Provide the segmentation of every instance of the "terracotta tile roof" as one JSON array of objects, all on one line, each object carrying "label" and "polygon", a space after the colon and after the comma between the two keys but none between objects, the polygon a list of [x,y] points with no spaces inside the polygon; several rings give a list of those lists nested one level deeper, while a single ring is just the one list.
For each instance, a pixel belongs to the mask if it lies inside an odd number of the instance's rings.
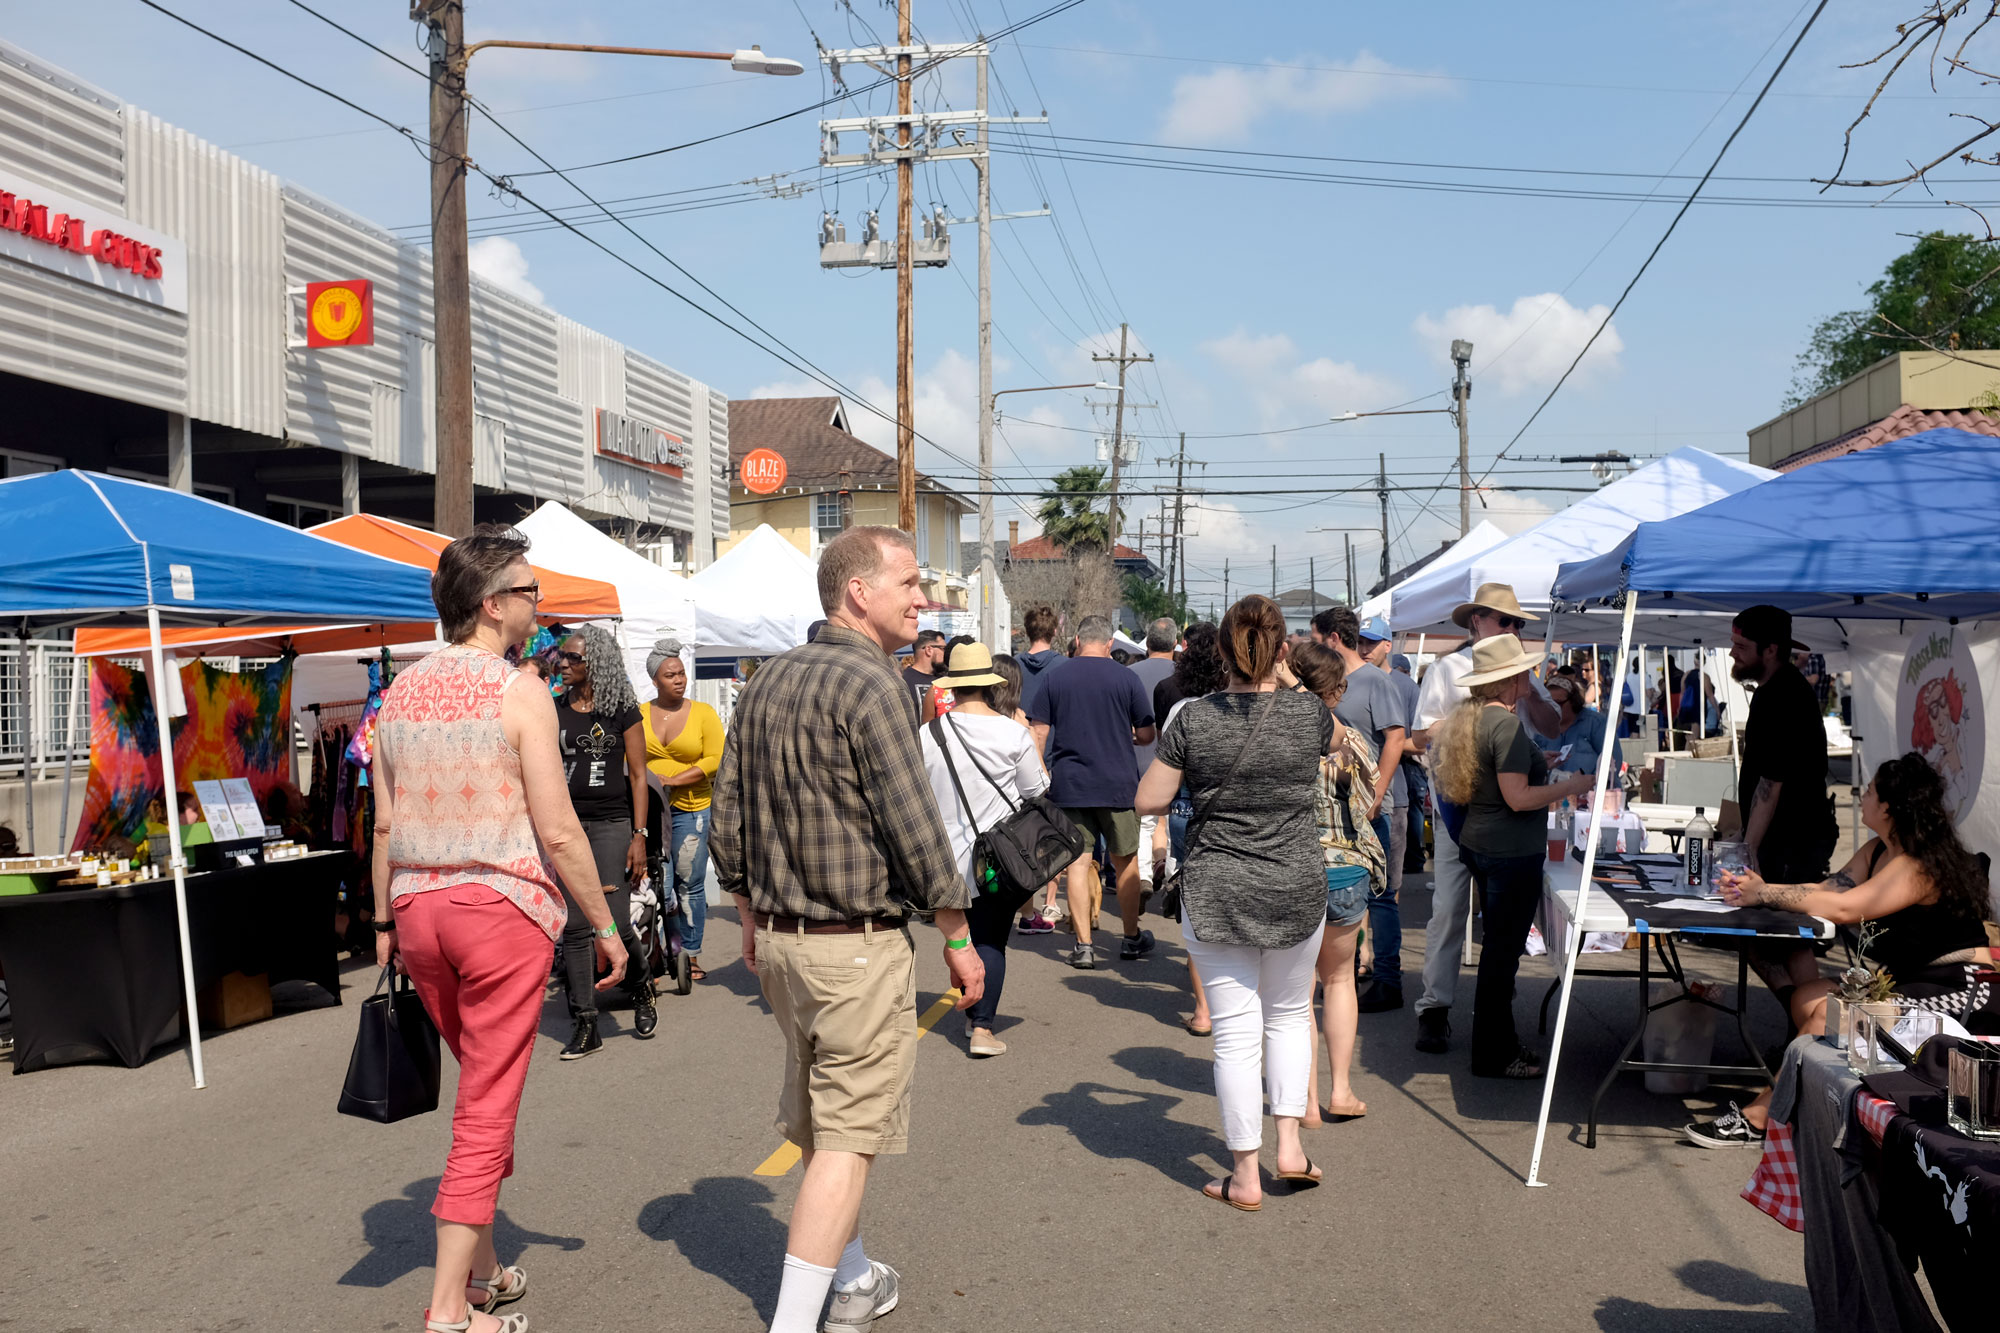
[{"label": "terracotta tile roof", "polygon": [[2000,438],[2000,420],[1980,410],[1924,410],[1905,404],[1878,421],[1782,459],[1773,465],[1776,471],[1787,472],[1817,462],[1872,448],[1928,430],[1948,427]]},{"label": "terracotta tile roof", "polygon": [[[843,478],[858,486],[893,488],[896,482],[895,457],[871,446],[845,429],[846,410],[839,396],[799,398],[732,399],[729,403],[729,436],[732,479],[744,455],[754,448],[769,448],[786,459],[786,489],[813,489],[839,484]],[[920,471],[917,478],[920,489],[955,495]]]},{"label": "terracotta tile roof", "polygon": [[[1005,551],[1008,560],[1044,560],[1065,558],[1065,552],[1045,536],[1038,535],[1015,544]],[[1117,543],[1114,552],[1114,560],[1119,562],[1134,561],[1151,561],[1142,552],[1122,543]]]}]

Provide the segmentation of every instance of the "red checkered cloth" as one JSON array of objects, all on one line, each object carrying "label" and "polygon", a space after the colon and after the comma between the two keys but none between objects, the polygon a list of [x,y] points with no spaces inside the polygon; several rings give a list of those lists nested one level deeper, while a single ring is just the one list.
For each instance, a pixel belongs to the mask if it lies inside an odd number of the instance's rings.
[{"label": "red checkered cloth", "polygon": [[1791,1230],[1803,1232],[1803,1208],[1791,1125],[1774,1120],[1768,1126],[1762,1156],[1758,1166],[1740,1196]]},{"label": "red checkered cloth", "polygon": [[1854,1110],[1855,1116],[1878,1147],[1882,1144],[1887,1127],[1893,1118],[1900,1113],[1896,1103],[1872,1096],[1864,1090],[1857,1094]]}]

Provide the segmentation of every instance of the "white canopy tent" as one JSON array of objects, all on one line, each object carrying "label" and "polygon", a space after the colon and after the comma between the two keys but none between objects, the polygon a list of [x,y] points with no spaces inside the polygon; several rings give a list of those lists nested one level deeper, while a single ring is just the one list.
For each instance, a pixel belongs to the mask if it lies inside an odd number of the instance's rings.
[{"label": "white canopy tent", "polygon": [[516,526],[531,540],[530,558],[535,565],[558,572],[609,581],[617,590],[623,617],[615,630],[637,698],[651,699],[655,691],[645,672],[645,661],[656,640],[671,635],[691,649],[697,641],[698,621],[692,579],[685,579],[626,547],[556,502],[547,502]]},{"label": "white canopy tent", "polygon": [[823,618],[817,586],[817,570],[814,562],[768,525],[760,525],[713,563],[686,582],[695,602],[697,656],[704,658],[763,657],[778,654],[803,644],[811,624]]},{"label": "white canopy tent", "polygon": [[[1517,535],[1461,561],[1427,570],[1393,590],[1390,619],[1397,632],[1459,633],[1450,614],[1488,582],[1510,585],[1524,610],[1546,617],[1551,606],[1550,591],[1558,568],[1565,563],[1586,560],[1618,547],[1642,523],[1665,520],[1700,508],[1777,476],[1775,472],[1686,446],[1648,464]],[[1637,642],[1659,645],[1717,644],[1727,639],[1727,619],[1656,614],[1642,615],[1636,628]],[[1554,624],[1534,627],[1564,642],[1589,642],[1605,633],[1603,618],[1561,615]]]},{"label": "white canopy tent", "polygon": [[1364,600],[1357,614],[1364,620],[1379,616],[1390,617],[1393,601],[1399,591],[1422,579],[1439,574],[1470,561],[1480,554],[1508,540],[1508,534],[1490,520],[1484,519],[1428,565],[1392,587]]}]

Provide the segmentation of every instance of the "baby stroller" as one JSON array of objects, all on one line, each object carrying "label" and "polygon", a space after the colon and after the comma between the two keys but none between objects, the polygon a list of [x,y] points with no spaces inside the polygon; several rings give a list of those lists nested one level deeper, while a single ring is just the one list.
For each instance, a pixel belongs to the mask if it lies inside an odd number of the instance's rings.
[{"label": "baby stroller", "polygon": [[681,946],[681,913],[671,882],[663,879],[659,862],[649,864],[649,873],[631,892],[631,922],[639,938],[646,962],[649,981],[656,996],[668,982],[677,995],[688,995],[692,988],[691,961]]}]

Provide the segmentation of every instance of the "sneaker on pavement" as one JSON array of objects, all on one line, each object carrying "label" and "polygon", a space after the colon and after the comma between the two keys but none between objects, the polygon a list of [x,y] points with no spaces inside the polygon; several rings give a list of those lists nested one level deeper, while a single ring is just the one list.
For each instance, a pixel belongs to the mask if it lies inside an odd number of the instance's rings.
[{"label": "sneaker on pavement", "polygon": [[1360,1012],[1368,1013],[1383,1012],[1404,1008],[1404,1000],[1401,988],[1388,986],[1378,980],[1372,982],[1359,998],[1358,1007]]},{"label": "sneaker on pavement", "polygon": [[973,1031],[968,1033],[968,1055],[977,1058],[989,1058],[1004,1055],[1008,1049],[1006,1043],[995,1036],[989,1031]]},{"label": "sneaker on pavement", "polygon": [[1707,1123],[1697,1122],[1688,1124],[1684,1131],[1689,1142],[1698,1147],[1710,1149],[1729,1147],[1763,1145],[1767,1133],[1753,1128],[1736,1103],[1732,1101],[1728,1112]]},{"label": "sneaker on pavement", "polygon": [[1131,961],[1144,958],[1152,952],[1155,946],[1155,940],[1151,931],[1142,929],[1136,936],[1122,936],[1120,956],[1121,960]]},{"label": "sneaker on pavement", "polygon": [[877,1261],[871,1261],[871,1275],[869,1281],[851,1290],[834,1292],[831,1304],[822,1326],[823,1333],[842,1333],[870,1328],[876,1320],[894,1310],[899,1300],[898,1288],[899,1276],[895,1270]]},{"label": "sneaker on pavement", "polygon": [[1417,1017],[1419,1032],[1415,1045],[1417,1050],[1431,1054],[1440,1054],[1448,1051],[1451,1032],[1448,1009],[1442,1007],[1419,1011]]},{"label": "sneaker on pavement", "polygon": [[1017,932],[1026,935],[1036,935],[1053,933],[1054,927],[1046,915],[1037,914],[1032,916],[1020,918],[1017,922]]},{"label": "sneaker on pavement", "polygon": [[559,1054],[559,1060],[570,1061],[581,1059],[602,1049],[602,1040],[597,1027],[597,1018],[595,1014],[587,1014],[577,1018],[572,1038]]},{"label": "sneaker on pavement", "polygon": [[1094,950],[1090,944],[1080,942],[1071,949],[1063,951],[1062,956],[1064,961],[1074,968],[1085,970],[1095,969]]}]

